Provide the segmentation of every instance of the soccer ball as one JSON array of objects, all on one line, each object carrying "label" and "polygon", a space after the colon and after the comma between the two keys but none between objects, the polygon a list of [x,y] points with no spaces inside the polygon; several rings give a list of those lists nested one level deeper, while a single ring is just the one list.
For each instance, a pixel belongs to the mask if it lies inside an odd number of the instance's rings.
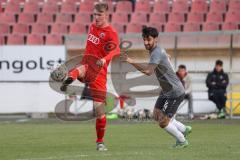
[{"label": "soccer ball", "polygon": [[61,65],[55,69],[51,71],[50,76],[52,80],[59,82],[61,82],[66,78],[68,71],[65,65]]}]

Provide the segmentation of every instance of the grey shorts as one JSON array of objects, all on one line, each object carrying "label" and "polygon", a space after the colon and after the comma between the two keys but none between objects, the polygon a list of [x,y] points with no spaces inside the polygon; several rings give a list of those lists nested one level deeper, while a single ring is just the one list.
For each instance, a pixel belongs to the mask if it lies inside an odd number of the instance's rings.
[{"label": "grey shorts", "polygon": [[186,94],[184,94],[180,96],[175,98],[164,98],[160,96],[158,98],[156,102],[155,107],[156,108],[160,109],[162,112],[170,118],[172,118],[175,114],[179,106],[184,99],[185,95]]}]

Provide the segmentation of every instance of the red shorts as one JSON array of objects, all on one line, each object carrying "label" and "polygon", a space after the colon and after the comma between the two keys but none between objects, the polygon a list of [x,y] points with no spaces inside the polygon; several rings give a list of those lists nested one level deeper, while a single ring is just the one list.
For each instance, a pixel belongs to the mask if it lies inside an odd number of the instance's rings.
[{"label": "red shorts", "polygon": [[94,101],[101,102],[105,102],[106,100],[106,91],[107,93],[106,84],[106,77],[99,76],[94,82],[89,83],[90,93]]},{"label": "red shorts", "polygon": [[106,98],[106,94],[107,90],[106,85],[107,79],[105,74],[102,74],[101,70],[100,73],[94,69],[89,68],[91,67],[87,67],[84,64],[86,72],[85,73],[85,77],[80,79],[79,77],[78,79],[79,81],[84,83],[88,83],[91,97],[93,100],[94,101],[101,102],[105,102]]},{"label": "red shorts", "polygon": [[107,71],[106,67],[105,69],[97,66],[96,63],[99,58],[93,55],[85,55],[82,60],[81,63],[85,68],[85,77],[79,80],[84,83],[88,83],[90,91],[91,96],[94,101],[101,102],[105,102],[106,98],[106,85],[107,79],[106,77]]}]

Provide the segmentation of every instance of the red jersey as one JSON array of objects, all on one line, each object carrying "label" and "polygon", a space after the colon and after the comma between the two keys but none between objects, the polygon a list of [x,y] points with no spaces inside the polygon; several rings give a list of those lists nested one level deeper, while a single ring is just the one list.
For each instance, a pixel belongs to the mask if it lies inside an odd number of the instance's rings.
[{"label": "red jersey", "polygon": [[89,33],[88,34],[86,48],[85,52],[84,57],[91,55],[92,55],[98,59],[100,59],[99,60],[103,58],[106,60],[106,64],[103,67],[100,72],[100,75],[102,75],[106,76],[107,72],[107,68],[110,62],[113,57],[120,54],[119,41],[118,35],[116,31],[109,25],[103,28],[96,27],[96,25],[94,24],[92,24],[89,29]]}]

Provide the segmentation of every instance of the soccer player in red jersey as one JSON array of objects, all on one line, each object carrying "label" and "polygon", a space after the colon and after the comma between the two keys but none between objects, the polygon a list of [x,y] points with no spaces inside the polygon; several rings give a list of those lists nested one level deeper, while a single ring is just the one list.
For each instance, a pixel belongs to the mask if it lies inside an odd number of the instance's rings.
[{"label": "soccer player in red jersey", "polygon": [[108,150],[107,149],[103,142],[103,139],[106,127],[106,118],[104,109],[106,96],[107,69],[110,62],[113,57],[120,54],[119,41],[118,35],[116,31],[108,24],[108,4],[100,2],[94,5],[94,18],[95,22],[90,25],[87,41],[86,48],[83,58],[78,67],[73,69],[69,71],[68,76],[61,86],[62,91],[67,91],[67,86],[77,79],[82,82],[88,83],[90,89],[90,93],[93,100],[93,106],[96,112],[96,127],[97,141],[96,139],[97,146],[97,150],[102,151]]}]

